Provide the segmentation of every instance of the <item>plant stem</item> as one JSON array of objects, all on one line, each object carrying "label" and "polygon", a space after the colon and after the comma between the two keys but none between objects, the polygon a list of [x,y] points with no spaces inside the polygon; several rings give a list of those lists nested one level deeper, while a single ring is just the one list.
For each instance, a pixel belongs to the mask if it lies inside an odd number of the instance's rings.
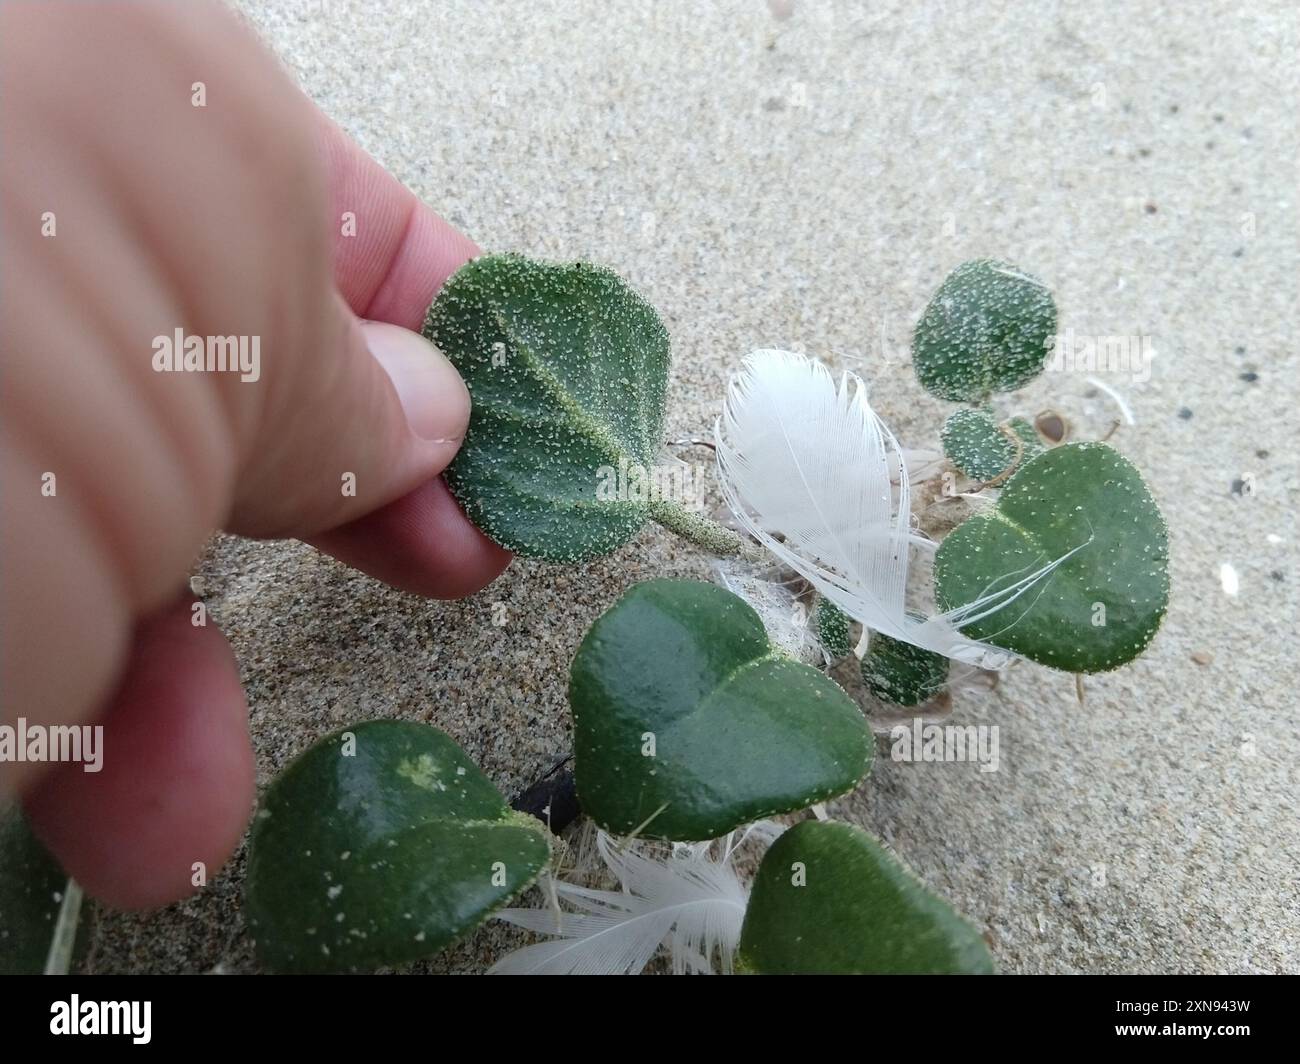
[{"label": "plant stem", "polygon": [[80,887],[73,879],[68,879],[64,892],[52,937],[44,971],[45,975],[66,975],[69,971],[76,939],[83,894]]},{"label": "plant stem", "polygon": [[666,500],[657,500],[649,504],[649,516],[662,526],[716,555],[725,556],[737,555],[752,560],[757,560],[762,556],[757,547],[736,532],[687,509],[677,502]]}]

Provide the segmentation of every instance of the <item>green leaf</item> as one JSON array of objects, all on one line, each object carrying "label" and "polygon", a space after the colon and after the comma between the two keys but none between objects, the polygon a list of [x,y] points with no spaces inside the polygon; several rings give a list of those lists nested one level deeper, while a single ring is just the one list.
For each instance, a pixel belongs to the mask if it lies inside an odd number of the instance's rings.
[{"label": "green leaf", "polygon": [[[19,805],[0,812],[0,975],[25,974],[42,974],[45,970],[64,897],[69,888],[68,876],[31,831]],[[78,953],[84,952],[86,936],[78,935]]]},{"label": "green leaf", "polygon": [[987,974],[994,971],[992,958],[978,932],[939,898],[929,893],[911,874],[859,828],[830,821],[804,821],[785,832],[771,845],[758,870],[743,924],[738,961],[743,970],[765,974]]},{"label": "green leaf", "polygon": [[81,889],[67,874],[31,830],[20,806],[15,804],[0,812],[0,976],[38,976],[43,973],[65,976],[90,947],[92,920],[88,903],[83,903]]},{"label": "green leaf", "polygon": [[822,646],[833,660],[846,656],[853,648],[851,637],[851,622],[849,617],[827,598],[819,598],[816,608],[815,616],[818,638]]},{"label": "green leaf", "polygon": [[1136,468],[1113,449],[1100,443],[1074,443],[1047,450],[1021,467],[1005,485],[995,507],[968,519],[945,538],[936,555],[935,577],[938,602],[945,611],[967,604],[990,591],[1005,586],[1087,543],[1041,582],[989,617],[962,627],[966,633],[1049,666],[1071,672],[1097,672],[1116,668],[1136,658],[1151,641],[1165,613],[1169,590],[1167,529],[1162,515]]},{"label": "green leaf", "polygon": [[992,417],[983,410],[966,408],[955,412],[947,418],[941,431],[941,443],[945,454],[955,467],[965,475],[981,481],[993,481],[1010,468],[1016,459],[1018,447],[999,427]]},{"label": "green leaf", "polygon": [[871,636],[867,652],[861,663],[861,673],[866,686],[877,698],[902,706],[914,706],[929,700],[946,686],[949,669],[949,659],[941,654],[915,646],[875,631]]},{"label": "green leaf", "polygon": [[855,704],[820,671],[775,653],[758,616],[743,600],[717,586],[694,581],[656,580],[634,586],[592,626],[581,644],[571,670],[569,697],[574,719],[576,784],[583,809],[607,831],[676,840],[706,840],[767,815],[800,809],[853,788],[867,773],[875,750],[865,719]]},{"label": "green leaf", "polygon": [[965,475],[990,485],[1000,484],[1020,465],[1044,449],[1034,428],[1021,417],[999,424],[985,411],[975,408],[962,408],[947,418],[941,431],[941,442],[945,454],[956,468]]},{"label": "green leaf", "polygon": [[982,402],[992,393],[1017,389],[1039,375],[1049,354],[1056,331],[1057,311],[1047,286],[1007,263],[984,259],[964,263],[952,272],[935,293],[915,329],[912,342],[913,364],[919,381],[931,394],[953,401]]},{"label": "green leaf", "polygon": [[261,958],[274,970],[303,972],[354,971],[411,961],[435,953],[483,922],[490,913],[533,882],[550,856],[544,828],[537,820],[510,810],[497,790],[447,735],[427,725],[381,720],[360,724],[322,739],[294,761],[269,787],[255,820],[250,843],[245,912]]},{"label": "green leaf", "polygon": [[1046,448],[1045,442],[1033,425],[1025,417],[1013,417],[1004,423],[1005,427],[1011,430],[1021,441],[1023,448],[1020,465],[1043,452]]},{"label": "green leaf", "polygon": [[653,519],[713,551],[735,554],[742,540],[666,497],[654,476],[665,444],[663,431],[669,335],[653,308],[609,270],[584,263],[565,265],[538,262],[516,255],[492,255],[467,263],[447,282],[428,311],[422,332],[446,354],[465,380],[472,397],[472,414],[466,437],[445,477],[471,520],[497,543],[523,556],[567,563],[611,553]]}]

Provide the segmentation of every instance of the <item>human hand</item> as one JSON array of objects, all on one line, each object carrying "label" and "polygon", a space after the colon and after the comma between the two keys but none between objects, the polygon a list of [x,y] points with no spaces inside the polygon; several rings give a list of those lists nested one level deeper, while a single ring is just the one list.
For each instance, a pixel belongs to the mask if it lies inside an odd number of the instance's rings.
[{"label": "human hand", "polygon": [[[193,625],[185,577],[209,534],[219,528],[251,536],[300,538],[399,588],[439,598],[470,594],[500,574],[510,557],[470,525],[438,476],[455,452],[470,415],[468,393],[452,366],[415,332],[434,292],[476,250],[320,115],[236,18],[216,5],[5,5],[0,14],[1,235],[6,271],[0,322],[4,367],[0,458],[5,497],[0,527],[0,668],[4,724],[104,724],[102,771],[85,773],[81,764],[0,763],[0,795],[19,788],[35,830],[89,894],[126,908],[163,904],[189,893],[194,862],[214,872],[234,851],[252,808],[254,772],[237,666],[226,640],[212,624]],[[197,337],[257,338],[258,373],[155,371],[156,342],[178,331]]]}]

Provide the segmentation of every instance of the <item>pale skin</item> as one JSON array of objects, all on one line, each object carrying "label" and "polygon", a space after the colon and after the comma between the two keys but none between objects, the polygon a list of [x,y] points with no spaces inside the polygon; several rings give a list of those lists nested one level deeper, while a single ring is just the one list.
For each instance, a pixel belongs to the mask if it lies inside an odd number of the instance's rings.
[{"label": "pale skin", "polygon": [[[245,27],[225,9],[204,4],[5,4],[0,9],[0,245],[5,276],[0,294],[0,485],[0,719],[7,724],[104,724],[103,769],[92,775],[75,764],[0,763],[0,802],[17,792],[37,833],[89,894],[123,908],[159,906],[193,892],[196,862],[212,877],[236,848],[253,808],[254,763],[236,660],[212,619],[196,626],[186,577],[216,529],[257,537],[298,538],[402,590],[435,598],[469,595],[500,575],[510,557],[468,523],[438,475],[452,459],[469,419],[469,395],[452,366],[416,333],[433,293],[476,250],[319,113]],[[152,340],[180,328],[188,335],[260,336],[261,378],[243,383],[237,374],[154,372]],[[42,493],[46,473],[55,473],[56,493]],[[345,472],[355,477],[355,495],[341,490]]]}]

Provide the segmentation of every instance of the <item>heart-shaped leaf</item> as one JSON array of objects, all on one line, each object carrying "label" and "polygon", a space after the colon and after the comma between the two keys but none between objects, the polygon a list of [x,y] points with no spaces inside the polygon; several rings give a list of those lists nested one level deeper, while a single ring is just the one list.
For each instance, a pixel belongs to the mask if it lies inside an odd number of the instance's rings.
[{"label": "heart-shaped leaf", "polygon": [[469,262],[446,283],[429,310],[423,330],[463,375],[473,399],[468,433],[446,475],[449,486],[476,525],[504,547],[524,556],[571,562],[607,554],[631,538],[651,515],[653,503],[643,492],[619,491],[630,479],[629,470],[652,470],[664,445],[663,429],[669,338],[655,310],[608,270],[583,263],[564,265],[536,262],[517,255],[492,255]]},{"label": "heart-shaped leaf", "polygon": [[948,276],[933,296],[914,330],[912,349],[914,369],[921,384],[937,397],[960,402],[982,402],[992,393],[1018,389],[1040,373],[1051,350],[1057,322],[1056,306],[1047,287],[1010,264],[984,259],[963,263]]},{"label": "heart-shaped leaf", "polygon": [[572,664],[569,693],[575,729],[575,775],[582,808],[607,831],[676,840],[706,840],[771,814],[799,809],[851,789],[868,771],[874,750],[868,727],[858,707],[823,673],[774,652],[758,615],[743,600],[715,585],[692,581],[656,580],[636,585],[591,626]]},{"label": "heart-shaped leaf", "polygon": [[985,974],[993,972],[993,962],[978,932],[939,898],[929,893],[911,874],[859,828],[830,821],[804,821],[782,834],[767,851],[755,878],[742,929],[738,960],[741,969],[762,974]]},{"label": "heart-shaped leaf", "polygon": [[1167,530],[1164,519],[1136,468],[1112,448],[1098,443],[1073,443],[1048,450],[1022,466],[1005,485],[995,507],[968,519],[945,538],[936,555],[935,578],[938,601],[945,610],[968,604],[990,591],[1009,584],[1081,547],[1044,579],[997,612],[962,628],[966,633],[1049,666],[1071,672],[1096,672],[1116,668],[1136,658],[1151,641],[1165,613],[1169,591]]},{"label": "heart-shaped leaf", "polygon": [[405,722],[372,720],[326,737],[297,758],[268,788],[252,830],[244,909],[261,957],[274,969],[285,971],[353,971],[406,962],[433,954],[472,929],[534,880],[548,859],[549,848],[541,822],[510,810],[496,789],[450,738],[433,727]]}]

